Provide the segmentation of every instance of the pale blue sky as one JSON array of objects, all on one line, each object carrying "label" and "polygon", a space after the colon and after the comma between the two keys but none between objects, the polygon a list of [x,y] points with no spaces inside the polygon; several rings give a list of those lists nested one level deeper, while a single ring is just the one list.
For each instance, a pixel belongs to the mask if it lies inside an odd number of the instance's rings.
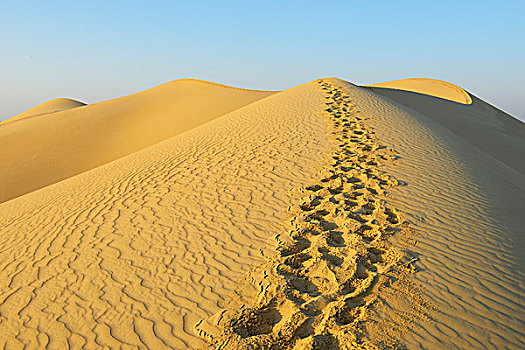
[{"label": "pale blue sky", "polygon": [[524,23],[525,1],[333,1],[329,2],[287,1],[95,1],[16,1],[0,0],[0,119],[7,118],[33,106],[57,97],[68,97],[91,103],[133,93],[176,79],[188,77],[199,78],[236,86],[260,89],[285,89],[317,78],[335,76],[359,84],[364,84],[411,77],[439,78],[455,83],[520,119],[525,120],[525,27]]}]

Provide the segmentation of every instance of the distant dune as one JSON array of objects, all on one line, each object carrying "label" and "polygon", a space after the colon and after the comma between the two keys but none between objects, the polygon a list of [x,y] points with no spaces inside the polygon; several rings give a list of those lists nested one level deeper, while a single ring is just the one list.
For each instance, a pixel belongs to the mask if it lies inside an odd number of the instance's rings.
[{"label": "distant dune", "polygon": [[470,96],[465,90],[453,84],[444,81],[433,79],[413,78],[411,79],[406,79],[391,81],[369,85],[369,87],[382,88],[407,91],[428,95],[467,105],[472,103]]},{"label": "distant dune", "polygon": [[[515,170],[525,174],[525,144],[522,140],[525,136],[524,124],[517,119],[512,117],[456,86],[446,82],[428,79],[408,79],[405,80],[369,85],[372,91],[399,103],[432,119],[449,130]],[[448,99],[462,104],[448,103]]]},{"label": "distant dune", "polygon": [[199,80],[178,80],[140,93],[90,105],[63,99],[53,100],[0,123],[0,310],[0,346],[7,348],[295,349],[372,349],[376,348],[521,349],[525,347],[524,315],[525,217],[525,125],[451,83],[428,79],[412,79],[360,86],[335,78],[317,80],[280,92],[244,90]]},{"label": "distant dune", "polygon": [[30,109],[13,117],[9,118],[8,121],[3,121],[3,123],[9,123],[23,118],[58,112],[74,108],[85,106],[86,104],[82,102],[66,98],[57,98],[41,104]]},{"label": "distant dune", "polygon": [[[0,138],[4,151],[0,153],[0,162],[3,166],[0,172],[0,183],[5,184],[0,189],[0,202],[14,198],[96,167],[164,140],[273,93],[259,91],[238,89],[203,81],[187,79],[171,82],[143,92],[78,108],[68,109],[75,105],[75,101],[61,99],[50,101],[0,123]],[[56,107],[63,110],[51,113]],[[20,140],[30,140],[30,142],[20,142]]]}]

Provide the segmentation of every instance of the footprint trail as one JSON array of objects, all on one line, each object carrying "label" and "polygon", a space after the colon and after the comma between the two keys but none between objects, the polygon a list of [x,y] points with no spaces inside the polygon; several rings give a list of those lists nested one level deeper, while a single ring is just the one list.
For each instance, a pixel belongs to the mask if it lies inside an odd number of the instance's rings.
[{"label": "footprint trail", "polygon": [[331,166],[322,171],[318,181],[289,192],[295,203],[288,208],[291,217],[284,233],[277,235],[278,253],[248,273],[240,282],[226,309],[212,317],[197,324],[196,333],[209,340],[207,348],[235,349],[246,348],[279,349],[314,349],[363,348],[369,344],[364,335],[363,322],[367,317],[367,311],[378,298],[378,292],[393,270],[409,273],[416,271],[406,256],[391,245],[388,238],[409,228],[395,209],[388,206],[383,196],[387,188],[398,185],[398,181],[379,169],[381,162],[395,160],[396,153],[377,142],[372,130],[366,125],[366,117],[362,115],[345,92],[326,81],[320,80],[319,84],[325,95],[325,115],[331,124],[335,148],[331,156]]}]

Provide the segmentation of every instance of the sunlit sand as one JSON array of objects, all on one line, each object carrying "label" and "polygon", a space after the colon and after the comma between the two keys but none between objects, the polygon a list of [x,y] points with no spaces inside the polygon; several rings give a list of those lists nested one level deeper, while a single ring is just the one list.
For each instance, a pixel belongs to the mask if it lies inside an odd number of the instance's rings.
[{"label": "sunlit sand", "polygon": [[70,99],[54,99],[0,123],[0,347],[26,348],[275,349],[474,348],[523,348],[525,343],[523,274],[525,243],[525,125],[451,83],[430,79],[411,79],[361,86],[334,78],[316,80],[281,92],[239,89],[199,80],[177,80],[140,93],[90,105]]}]

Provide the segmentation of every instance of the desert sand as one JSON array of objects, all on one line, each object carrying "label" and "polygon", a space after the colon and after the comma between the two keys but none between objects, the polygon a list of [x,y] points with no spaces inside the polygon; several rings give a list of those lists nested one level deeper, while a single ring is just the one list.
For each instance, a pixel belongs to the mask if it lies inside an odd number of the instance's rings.
[{"label": "desert sand", "polygon": [[[89,170],[137,151],[169,138],[271,94],[267,92],[240,89],[198,80],[185,79],[171,82],[146,91],[116,99],[84,106],[75,101],[60,99],[50,101],[0,123],[0,137],[4,151],[0,153],[0,163],[3,167],[0,177],[0,182],[5,185],[0,188],[0,203]],[[30,138],[31,142],[19,142]]]},{"label": "desert sand", "polygon": [[0,123],[0,347],[11,348],[289,349],[466,348],[519,349],[525,347],[524,231],[525,223],[525,125],[454,84],[430,79],[412,79],[360,86],[335,78],[321,79],[280,92],[239,89],[199,80],[178,80],[140,93],[90,105],[67,99],[52,100]]}]

